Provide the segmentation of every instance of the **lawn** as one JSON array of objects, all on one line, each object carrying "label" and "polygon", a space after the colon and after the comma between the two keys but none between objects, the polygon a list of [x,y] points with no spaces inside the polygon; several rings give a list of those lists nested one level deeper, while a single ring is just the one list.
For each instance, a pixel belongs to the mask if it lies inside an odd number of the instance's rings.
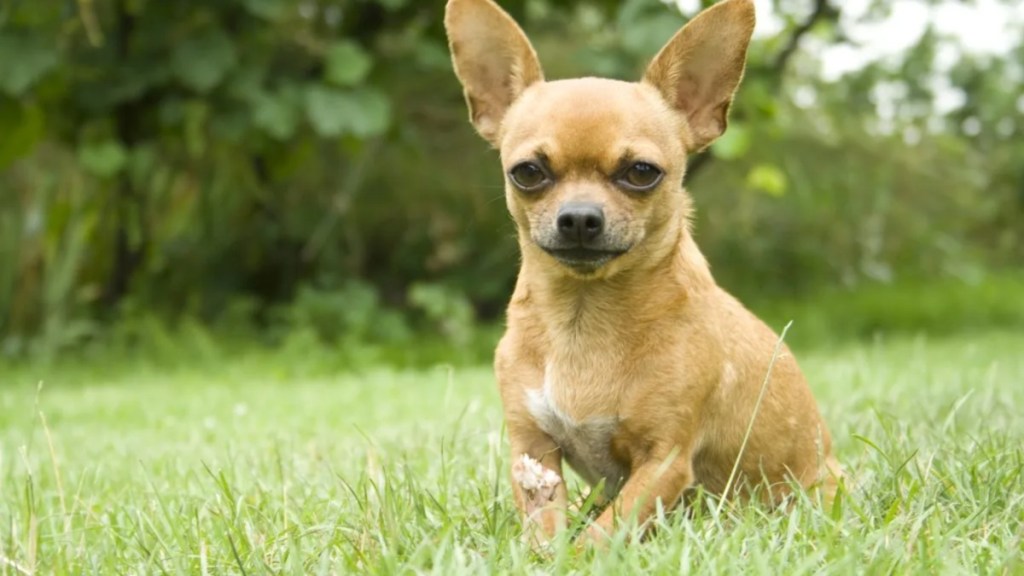
[{"label": "lawn", "polygon": [[745,505],[662,516],[656,537],[640,545],[623,543],[622,534],[606,552],[578,554],[572,546],[559,545],[548,556],[537,556],[521,545],[506,474],[508,460],[496,391],[489,368],[400,371],[378,370],[326,376],[300,370],[274,354],[172,369],[133,362],[126,368],[76,363],[0,369],[0,574],[151,574],[478,573],[494,572],[826,574],[835,573],[1024,574],[1024,333],[983,332],[939,339],[908,338],[809,350],[800,354],[853,484],[841,506],[827,511],[802,501],[788,514]]}]

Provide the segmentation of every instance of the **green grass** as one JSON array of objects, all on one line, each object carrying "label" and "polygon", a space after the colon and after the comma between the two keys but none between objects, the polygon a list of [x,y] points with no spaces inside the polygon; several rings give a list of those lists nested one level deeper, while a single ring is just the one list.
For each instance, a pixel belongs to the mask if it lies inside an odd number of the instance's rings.
[{"label": "green grass", "polygon": [[534,556],[521,543],[506,476],[508,458],[494,382],[488,368],[399,372],[383,370],[326,377],[300,371],[273,354],[175,369],[132,363],[130,368],[75,364],[0,370],[0,574],[321,573],[675,573],[812,574],[833,573],[1024,574],[1024,417],[1024,332],[981,333],[938,340],[908,339],[809,351],[801,356],[853,484],[840,509],[823,510],[803,501],[789,514],[745,506],[660,517],[658,535],[642,545],[624,545],[621,535],[606,552],[579,554],[563,542],[547,557]]}]

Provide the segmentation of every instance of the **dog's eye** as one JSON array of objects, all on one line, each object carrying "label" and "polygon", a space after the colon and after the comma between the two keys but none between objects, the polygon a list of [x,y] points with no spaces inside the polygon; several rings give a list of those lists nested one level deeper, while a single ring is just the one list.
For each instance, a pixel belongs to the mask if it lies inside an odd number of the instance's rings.
[{"label": "dog's eye", "polygon": [[654,165],[644,162],[638,162],[631,165],[620,177],[618,181],[621,185],[631,190],[640,191],[647,191],[654,188],[660,181],[663,175],[662,171]]},{"label": "dog's eye", "polygon": [[513,183],[519,188],[524,191],[532,191],[540,189],[549,183],[549,179],[545,171],[538,164],[531,162],[523,162],[513,167],[509,172],[509,176]]}]

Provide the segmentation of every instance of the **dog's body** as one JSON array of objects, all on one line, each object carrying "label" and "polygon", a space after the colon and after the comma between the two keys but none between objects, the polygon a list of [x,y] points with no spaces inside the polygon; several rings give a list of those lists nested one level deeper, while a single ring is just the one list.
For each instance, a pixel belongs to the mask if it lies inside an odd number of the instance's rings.
[{"label": "dog's body", "polygon": [[[829,435],[795,360],[783,346],[758,405],[777,343],[777,335],[716,284],[690,233],[691,200],[681,185],[688,153],[704,148],[724,131],[729,104],[740,79],[754,19],[751,0],[726,0],[694,19],[657,55],[640,84],[592,78],[545,82],[533,50],[516,24],[490,0],[449,0],[446,20],[456,71],[465,87],[473,125],[499,149],[508,177],[506,200],[518,229],[523,264],[508,312],[508,329],[497,350],[495,363],[513,457],[528,456],[561,475],[563,457],[590,485],[604,484],[605,496],[615,500],[587,533],[592,539],[604,536],[620,513],[647,520],[659,501],[671,506],[696,484],[717,495],[766,484],[765,499],[775,503],[788,494],[792,481],[807,488],[823,481],[830,493],[838,470],[832,459]],[[542,499],[514,482],[517,506],[548,538],[564,527],[567,496],[563,481]],[[738,458],[738,482],[729,481]]]}]

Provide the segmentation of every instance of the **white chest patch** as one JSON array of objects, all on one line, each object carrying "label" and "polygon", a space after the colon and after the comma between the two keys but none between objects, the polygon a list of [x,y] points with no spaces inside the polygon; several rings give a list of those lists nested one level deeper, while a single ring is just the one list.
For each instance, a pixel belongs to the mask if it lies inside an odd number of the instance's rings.
[{"label": "white chest patch", "polygon": [[603,479],[605,483],[604,493],[609,498],[613,498],[618,492],[629,473],[628,469],[618,462],[611,454],[611,440],[618,426],[618,420],[615,416],[595,417],[577,422],[560,409],[557,403],[551,367],[547,366],[542,388],[527,390],[527,408],[542,430],[552,437],[562,451],[565,460],[590,486],[595,486]]}]

